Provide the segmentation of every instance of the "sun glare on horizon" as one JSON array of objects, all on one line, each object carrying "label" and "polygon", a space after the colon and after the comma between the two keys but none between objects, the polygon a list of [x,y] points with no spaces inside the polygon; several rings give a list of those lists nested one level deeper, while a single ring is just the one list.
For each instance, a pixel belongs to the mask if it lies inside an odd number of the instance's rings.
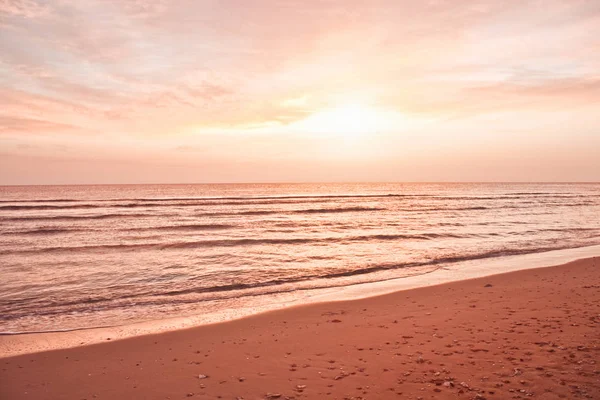
[{"label": "sun glare on horizon", "polygon": [[345,137],[353,137],[357,138],[392,130],[401,130],[406,126],[407,120],[405,116],[399,112],[387,110],[382,110],[371,106],[363,105],[359,103],[349,103],[315,112],[306,118],[293,124],[292,128],[297,131],[304,133],[324,134],[333,135],[341,135]]}]

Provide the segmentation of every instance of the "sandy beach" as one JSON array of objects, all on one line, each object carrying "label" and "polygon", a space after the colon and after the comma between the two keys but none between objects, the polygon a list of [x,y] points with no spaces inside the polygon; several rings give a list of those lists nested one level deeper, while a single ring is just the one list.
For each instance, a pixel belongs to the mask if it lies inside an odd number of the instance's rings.
[{"label": "sandy beach", "polygon": [[0,399],[324,399],[498,399],[521,398],[553,399],[600,398],[600,258],[595,257],[559,266],[521,271],[400,292],[361,300],[317,304],[280,310],[225,323],[117,341],[106,339],[106,343],[0,359]]}]

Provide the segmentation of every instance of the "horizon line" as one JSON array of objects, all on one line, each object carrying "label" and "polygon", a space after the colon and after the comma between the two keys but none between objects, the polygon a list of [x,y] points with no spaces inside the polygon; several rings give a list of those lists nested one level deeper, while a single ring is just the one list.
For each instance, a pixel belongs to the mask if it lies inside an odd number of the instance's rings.
[{"label": "horizon line", "polygon": [[288,182],[284,181],[267,181],[259,182],[203,182],[157,183],[159,182],[151,183],[66,183],[22,184],[0,184],[0,187],[21,187],[44,186],[143,186],[147,185],[164,186],[203,185],[299,185],[322,184],[420,184],[600,184],[600,181],[292,181]]}]

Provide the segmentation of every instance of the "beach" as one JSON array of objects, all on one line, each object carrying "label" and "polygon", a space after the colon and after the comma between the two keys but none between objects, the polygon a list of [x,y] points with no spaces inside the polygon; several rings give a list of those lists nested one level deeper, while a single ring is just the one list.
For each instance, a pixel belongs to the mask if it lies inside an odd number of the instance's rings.
[{"label": "beach", "polygon": [[251,400],[600,399],[600,50],[600,1],[499,1],[298,1],[0,0],[0,400],[141,400],[208,399]]},{"label": "beach", "polygon": [[0,398],[5,399],[286,399],[433,399],[489,399],[524,398],[551,399],[600,398],[600,258],[594,257],[559,266],[526,270],[403,291],[359,300],[322,303],[289,308],[222,323],[116,341],[107,338],[104,343],[0,359]]}]

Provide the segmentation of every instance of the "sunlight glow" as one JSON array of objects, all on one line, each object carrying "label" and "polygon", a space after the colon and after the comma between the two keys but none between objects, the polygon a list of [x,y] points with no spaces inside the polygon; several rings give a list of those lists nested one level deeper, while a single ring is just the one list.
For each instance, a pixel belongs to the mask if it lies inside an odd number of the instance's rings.
[{"label": "sunlight glow", "polygon": [[396,130],[401,130],[406,127],[406,117],[402,114],[398,112],[386,110],[382,110],[364,105],[352,103],[339,106],[314,113],[303,120],[297,122],[292,125],[293,130],[305,133],[309,133],[360,137],[372,134]]}]

